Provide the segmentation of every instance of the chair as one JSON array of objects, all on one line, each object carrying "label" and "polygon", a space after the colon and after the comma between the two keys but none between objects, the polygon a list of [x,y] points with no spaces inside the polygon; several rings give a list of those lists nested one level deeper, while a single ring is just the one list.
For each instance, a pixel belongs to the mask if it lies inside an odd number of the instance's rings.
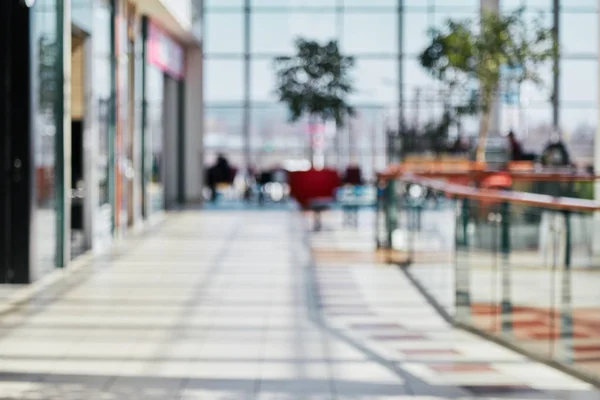
[{"label": "chair", "polygon": [[317,170],[312,169],[307,171],[295,171],[289,173],[290,194],[299,204],[303,210],[308,210],[314,212],[315,222],[315,231],[321,230],[322,226],[321,213],[331,208],[335,201],[335,191],[340,185],[340,178],[336,170],[330,169]]}]

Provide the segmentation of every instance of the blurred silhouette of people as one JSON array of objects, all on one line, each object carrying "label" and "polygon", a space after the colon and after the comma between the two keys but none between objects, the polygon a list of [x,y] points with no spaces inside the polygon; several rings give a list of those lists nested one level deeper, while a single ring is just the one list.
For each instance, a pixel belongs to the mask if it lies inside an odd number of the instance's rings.
[{"label": "blurred silhouette of people", "polygon": [[452,146],[451,145],[450,152],[453,154],[458,154],[467,153],[469,150],[470,146],[468,140],[460,135],[456,138],[456,139]]},{"label": "blurred silhouette of people", "polygon": [[230,165],[227,159],[223,154],[219,154],[216,161],[215,165],[214,165],[208,169],[207,183],[209,188],[211,192],[211,201],[216,201],[217,197],[217,193],[216,189],[218,184],[231,184],[235,178],[235,174],[234,170]]},{"label": "blurred silhouette of people", "polygon": [[511,154],[511,161],[535,161],[536,157],[534,153],[528,153],[524,152],[521,143],[517,139],[515,133],[511,130],[508,135],[509,146]]},{"label": "blurred silhouette of people", "polygon": [[343,183],[347,185],[359,186],[363,184],[363,179],[361,170],[359,166],[355,164],[352,164],[347,167],[344,174]]},{"label": "blurred silhouette of people", "polygon": [[541,158],[542,165],[546,166],[557,167],[562,167],[571,166],[572,164],[570,157],[565,144],[558,135],[554,135],[548,144],[544,149],[542,153]]},{"label": "blurred silhouette of people", "polygon": [[263,170],[259,175],[257,179],[258,187],[258,203],[262,205],[266,199],[264,195],[269,195],[270,200],[274,200],[270,194],[266,192],[268,184],[274,184],[279,185],[280,188],[286,187],[289,183],[288,171],[280,165],[276,165],[274,168],[270,169]]},{"label": "blurred silhouette of people", "polygon": [[244,177],[244,201],[249,202],[251,199],[253,190],[257,182],[256,175],[257,175],[256,170],[251,164],[247,169],[246,174]]}]

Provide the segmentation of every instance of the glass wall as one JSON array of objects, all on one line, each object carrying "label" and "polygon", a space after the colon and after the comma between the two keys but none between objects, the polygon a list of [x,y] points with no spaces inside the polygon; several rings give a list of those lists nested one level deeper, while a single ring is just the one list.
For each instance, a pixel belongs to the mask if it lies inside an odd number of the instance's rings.
[{"label": "glass wall", "polygon": [[[347,1],[327,0],[296,1],[250,0],[249,25],[245,25],[244,1],[205,1],[204,19],[205,23],[204,85],[206,122],[205,133],[206,162],[210,163],[217,152],[223,152],[239,167],[244,161],[244,108],[246,103],[250,109],[249,129],[253,156],[252,161],[257,168],[268,168],[287,160],[307,157],[307,123],[288,124],[286,109],[278,104],[274,91],[275,77],[272,59],[294,52],[294,39],[301,37],[322,41],[337,39],[345,53],[356,57],[354,76],[357,90],[351,100],[359,110],[354,121],[327,139],[326,164],[340,167],[351,160],[360,162],[367,174],[376,167],[383,168],[385,160],[376,153],[385,154],[384,121],[389,109],[396,108],[398,103],[398,22],[396,1]],[[246,52],[248,56],[249,82],[244,82]],[[249,35],[248,49],[244,40],[246,27]]]},{"label": "glass wall", "polygon": [[62,199],[60,172],[61,170],[57,156],[57,146],[60,136],[58,132],[59,124],[63,117],[62,92],[59,88],[62,83],[62,68],[61,49],[63,45],[61,32],[62,12],[59,8],[59,2],[55,0],[39,0],[31,10],[32,26],[31,44],[32,48],[32,89],[33,93],[32,116],[35,146],[36,188],[35,247],[35,259],[33,259],[32,276],[35,279],[56,267],[61,260],[57,259],[60,242],[58,233],[62,231],[62,220],[59,216],[59,204]]},{"label": "glass wall", "polygon": [[[597,79],[598,73],[598,2],[594,0],[563,1],[560,7],[559,20],[559,28],[561,59],[559,69],[559,126],[565,138],[573,157],[580,164],[593,164],[593,152],[597,121],[598,91]],[[552,106],[550,100],[552,88],[552,66],[548,65],[542,72],[544,86],[525,85],[522,89],[520,106],[504,113],[505,118],[505,127],[517,125],[523,136],[526,146],[533,151],[539,151],[547,144],[552,124]],[[503,0],[501,9],[508,11],[522,5],[527,6],[527,13],[530,18],[539,17],[550,27],[553,22],[553,0],[526,1],[516,0]]]},{"label": "glass wall", "polygon": [[580,162],[593,164],[593,152],[597,126],[598,92],[598,37],[599,33],[598,22],[598,2],[593,0],[579,0],[575,1],[563,1],[560,17],[561,28],[561,47],[563,54],[561,65],[561,94],[560,109],[561,125],[568,139],[571,151]]},{"label": "glass wall", "polygon": [[[98,109],[96,115],[98,126],[96,139],[98,148],[96,167],[98,191],[98,203],[99,207],[110,206],[109,187],[109,138],[113,127],[111,123],[111,85],[103,84],[101,85],[93,85],[94,101]],[[111,37],[112,19],[113,12],[110,3],[105,0],[95,1],[93,36],[92,34],[93,68],[95,82],[111,82],[113,78],[114,61],[112,53]]]},{"label": "glass wall", "polygon": [[[373,159],[374,149],[358,145],[355,151],[342,145],[355,139],[374,136],[375,143],[385,143],[385,120],[396,118],[401,89],[404,104],[403,115],[408,124],[423,124],[439,116],[443,107],[439,84],[425,73],[418,63],[417,56],[427,43],[427,30],[433,26],[440,26],[448,18],[475,19],[480,13],[480,0],[451,1],[447,0],[354,0],[298,1],[250,0],[248,9],[244,7],[245,0],[205,1],[205,63],[204,82],[207,119],[206,149],[210,153],[219,150],[228,152],[234,160],[242,161],[244,129],[243,110],[246,104],[251,108],[249,127],[253,149],[270,149],[274,134],[264,136],[260,132],[276,131],[287,148],[278,157],[297,157],[296,145],[307,146],[298,137],[305,136],[302,125],[284,128],[285,110],[278,106],[273,92],[274,82],[273,57],[293,53],[293,40],[298,37],[320,40],[338,39],[345,53],[356,57],[355,78],[356,91],[350,99],[358,109],[370,111],[358,115],[356,122],[340,132],[335,142],[339,144],[341,162],[356,157],[363,165],[384,166],[384,157]],[[595,0],[580,0],[576,2],[563,2],[560,12],[560,36],[562,51],[560,83],[560,125],[576,159],[582,162],[590,161],[597,111],[597,5]],[[504,131],[514,127],[523,137],[525,145],[533,150],[547,142],[552,125],[552,66],[548,65],[542,72],[544,83],[542,87],[527,85],[521,88],[521,102],[517,105],[503,105],[499,130]],[[540,17],[550,26],[553,20],[552,0],[499,0],[504,13],[525,4],[528,18]],[[464,134],[476,135],[478,127],[476,118],[468,118],[463,123]],[[245,55],[248,55],[249,82],[245,82]],[[260,151],[254,151],[254,162],[261,160]],[[373,129],[374,121],[379,121],[381,128]],[[244,39],[246,32],[249,36],[248,48]],[[259,118],[253,110],[262,110]],[[250,12],[247,26],[245,12]],[[215,131],[214,126],[228,127]],[[329,152],[335,148],[332,141]]]},{"label": "glass wall", "polygon": [[111,187],[113,170],[111,161],[112,144],[111,139],[114,135],[114,102],[112,95],[114,88],[114,77],[115,65],[112,41],[113,18],[114,12],[110,0],[96,0],[93,4],[93,22],[91,39],[92,65],[93,80],[91,82],[92,99],[90,103],[92,123],[96,128],[92,130],[93,134],[94,150],[91,177],[96,188],[91,190],[89,195],[93,197],[93,242],[95,247],[100,248],[111,239],[112,229]]},{"label": "glass wall", "polygon": [[164,91],[164,73],[159,69],[151,64],[147,64],[146,77],[146,127],[145,131],[146,139],[146,147],[145,151],[146,155],[149,160],[149,183],[147,191],[149,204],[148,208],[151,213],[164,209],[164,187],[163,180],[164,176],[163,171],[163,129]]}]

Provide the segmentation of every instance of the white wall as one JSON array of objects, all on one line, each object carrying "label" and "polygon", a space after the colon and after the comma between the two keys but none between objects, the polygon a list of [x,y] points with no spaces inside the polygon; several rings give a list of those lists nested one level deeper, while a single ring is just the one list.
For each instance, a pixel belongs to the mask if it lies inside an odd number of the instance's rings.
[{"label": "white wall", "polygon": [[197,203],[201,202],[202,196],[203,174],[203,130],[204,122],[202,84],[202,56],[200,47],[196,47],[187,49],[186,58],[185,116],[185,199],[186,203]]}]

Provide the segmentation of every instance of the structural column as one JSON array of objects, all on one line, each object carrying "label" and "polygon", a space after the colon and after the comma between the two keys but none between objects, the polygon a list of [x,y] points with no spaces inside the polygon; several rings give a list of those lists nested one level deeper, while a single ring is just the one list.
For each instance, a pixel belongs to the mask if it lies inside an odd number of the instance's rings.
[{"label": "structural column", "polygon": [[[403,86],[404,74],[403,64],[404,58],[404,48],[403,44],[404,40],[403,34],[404,30],[404,0],[398,0],[398,8],[397,13],[398,19],[397,23],[398,27],[398,114],[397,112],[398,120],[398,130],[397,137],[402,140],[400,153],[402,153],[400,156],[402,159],[404,151],[404,94],[404,84]],[[387,161],[392,163],[402,161],[397,159],[392,159]],[[394,155],[397,157],[396,151],[392,151],[392,156]],[[393,141],[393,149],[396,145],[397,141]]]},{"label": "structural column", "polygon": [[186,55],[186,66],[185,115],[185,146],[184,151],[185,157],[185,168],[186,172],[184,175],[185,183],[184,187],[185,193],[185,202],[190,203],[197,203],[202,201],[202,190],[204,183],[203,136],[204,131],[203,110],[203,90],[202,51],[200,47],[195,48],[188,48]]},{"label": "structural column", "polygon": [[71,210],[71,11],[71,0],[58,0],[57,5],[57,36],[62,44],[58,47],[59,57],[63,62],[57,64],[59,81],[57,86],[58,100],[56,104],[57,126],[57,133],[56,137],[57,152],[56,173],[59,179],[56,186],[58,206],[58,235],[57,267],[65,267],[70,260]]},{"label": "structural column", "polygon": [[251,166],[251,136],[250,132],[251,128],[251,112],[250,108],[251,98],[251,88],[250,84],[251,76],[250,53],[251,13],[250,15],[251,5],[251,0],[245,0],[244,7],[244,93],[243,116],[244,153],[244,159],[247,172]]}]

